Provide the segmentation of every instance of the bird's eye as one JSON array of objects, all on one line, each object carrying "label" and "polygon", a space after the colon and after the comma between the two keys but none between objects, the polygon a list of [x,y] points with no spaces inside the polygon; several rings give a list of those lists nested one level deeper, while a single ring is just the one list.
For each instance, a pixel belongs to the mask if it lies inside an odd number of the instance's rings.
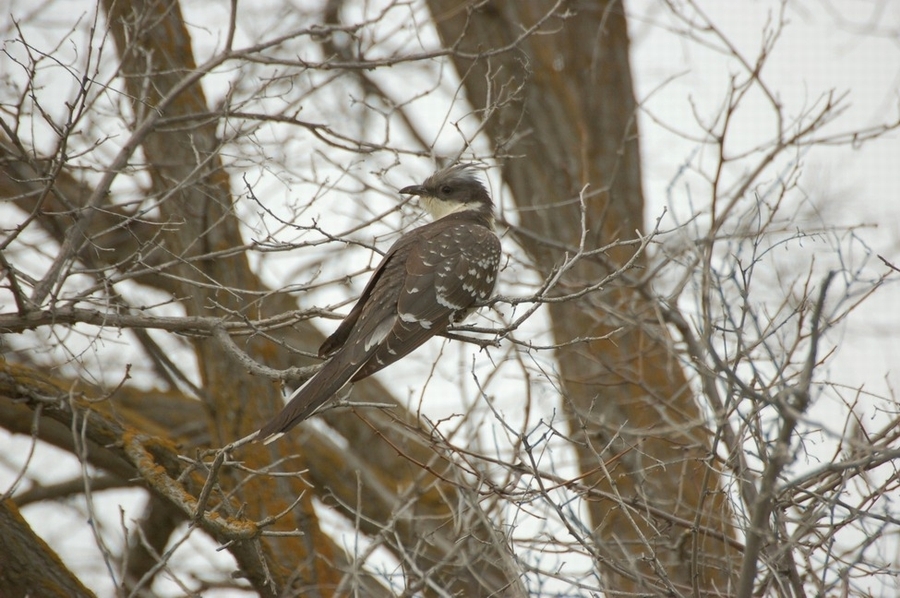
[{"label": "bird's eye", "polygon": [[453,190],[451,186],[449,185],[443,185],[440,189],[441,193],[445,195],[449,195],[452,191]]}]

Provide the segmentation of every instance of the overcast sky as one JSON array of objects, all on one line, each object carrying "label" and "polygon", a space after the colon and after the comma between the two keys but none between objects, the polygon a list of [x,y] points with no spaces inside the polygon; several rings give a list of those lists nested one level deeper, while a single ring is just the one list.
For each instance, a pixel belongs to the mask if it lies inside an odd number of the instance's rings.
[{"label": "overcast sky", "polygon": [[[900,118],[900,2],[885,0],[791,0],[785,4],[784,17],[786,23],[761,75],[790,116],[800,114],[829,92],[846,95],[847,110],[824,130],[833,134],[883,125]],[[628,0],[631,22],[636,93],[639,99],[649,98],[647,109],[673,127],[698,132],[694,114],[713,115],[722,101],[731,75],[744,73],[736,60],[666,30],[678,25],[656,0]],[[857,146],[817,147],[805,154],[801,186],[816,201],[830,199],[830,217],[835,225],[865,224],[857,233],[872,250],[898,265],[900,256],[900,132],[894,130],[883,137]],[[900,287],[890,283],[878,292],[846,323],[833,367],[841,381],[885,393],[900,382]],[[645,116],[640,123],[648,220],[655,217],[666,203],[667,187],[696,147]],[[779,17],[781,2],[770,0],[731,2],[704,0],[697,4],[748,61],[755,61],[761,49],[766,26]],[[771,107],[758,96],[751,99],[736,126],[745,139],[756,140],[770,133],[774,124]],[[872,261],[873,277],[887,269]]]},{"label": "overcast sky", "polygon": [[[900,112],[900,0],[791,0],[784,14],[788,22],[762,74],[789,114],[799,114],[828,92],[847,93],[848,110],[827,129],[832,133],[876,126],[897,119]],[[695,115],[714,114],[724,95],[730,76],[741,71],[734,59],[689,41],[668,29],[676,25],[660,7],[660,0],[628,0],[633,38],[632,58],[637,95],[654,117],[679,130],[697,132]],[[858,232],[870,249],[900,266],[900,134],[892,131],[881,139],[853,147],[818,148],[804,155],[805,169],[801,184],[812,196],[833,197],[836,224],[869,224]],[[839,342],[840,349],[830,367],[835,377],[850,385],[862,385],[883,395],[900,384],[900,288],[896,284],[884,288],[831,339]],[[648,222],[671,203],[670,185],[697,147],[645,115],[640,122]],[[699,3],[743,55],[754,61],[759,51],[767,19],[778,17],[780,3],[770,0],[706,0]],[[85,527],[83,536],[62,538],[55,519],[46,516],[82,517],[78,507],[50,505],[27,510],[34,526],[81,571],[94,567],[98,583],[94,588],[107,588],[105,573],[93,554],[78,548],[92,542]],[[753,99],[737,125],[747,144],[766,135],[773,125],[771,109],[760,98]],[[50,472],[58,456],[51,450],[41,456]],[[10,468],[2,468],[0,492],[11,483]],[[115,499],[124,504],[139,490]],[[873,277],[885,270],[872,262]],[[29,441],[20,438],[22,450],[27,450]]]}]

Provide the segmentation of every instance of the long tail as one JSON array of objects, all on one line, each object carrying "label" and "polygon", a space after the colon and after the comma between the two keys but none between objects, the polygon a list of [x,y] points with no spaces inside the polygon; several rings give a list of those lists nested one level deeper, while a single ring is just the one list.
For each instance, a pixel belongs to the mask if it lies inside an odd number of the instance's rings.
[{"label": "long tail", "polygon": [[344,386],[356,373],[363,363],[347,363],[340,352],[324,363],[322,368],[302,386],[293,393],[289,402],[279,413],[258,431],[255,438],[267,444],[273,441],[310,416]]}]

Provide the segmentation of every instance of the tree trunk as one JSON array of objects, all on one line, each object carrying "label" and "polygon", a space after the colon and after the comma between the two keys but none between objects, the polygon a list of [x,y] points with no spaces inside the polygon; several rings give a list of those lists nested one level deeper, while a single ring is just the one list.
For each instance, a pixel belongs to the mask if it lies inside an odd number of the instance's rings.
[{"label": "tree trunk", "polygon": [[15,598],[31,596],[70,598],[85,598],[94,596],[62,563],[51,548],[42,540],[36,536],[20,514],[15,504],[10,500],[0,502],[0,537],[3,543],[3,558],[0,562],[0,595],[9,598]]},{"label": "tree trunk", "polygon": [[[631,79],[627,25],[620,1],[536,1],[472,3],[463,9],[453,0],[428,0],[444,46],[454,49],[453,58],[471,104],[486,117],[486,128],[502,161],[503,179],[512,189],[522,222],[516,238],[545,277],[569,257],[612,243],[632,239],[643,229],[643,206],[636,106]],[[700,592],[706,596],[728,591],[738,558],[731,544],[715,538],[731,538],[733,521],[710,450],[710,434],[672,349],[669,335],[641,290],[615,281],[574,300],[549,304],[563,393],[562,400],[586,485],[619,496],[621,500],[587,500],[596,540],[596,559],[610,592]],[[579,258],[560,281],[559,288],[571,292],[590,287],[625,265],[635,252],[634,244]],[[692,523],[687,529],[655,519],[637,505],[658,509]],[[533,27],[539,32],[515,42]]]},{"label": "tree trunk", "polygon": [[[2,189],[62,244],[75,220],[85,237],[77,239],[73,258],[103,270],[132,267],[137,256],[149,271],[137,281],[170,293],[188,316],[219,318],[222,322],[254,320],[297,310],[294,297],[267,289],[250,269],[234,210],[229,180],[219,155],[221,147],[200,81],[208,66],[195,64],[189,33],[176,0],[103,2],[121,61],[121,79],[132,102],[133,126],[101,190],[77,182],[51,160],[36,159],[17,142],[4,144]],[[291,471],[305,471],[314,488],[299,475],[278,477],[222,468],[219,477],[221,492],[213,492],[209,507],[235,515],[228,522],[243,524],[281,513],[299,497],[293,509],[266,529],[302,534],[239,540],[213,536],[229,546],[240,567],[261,594],[332,595],[352,570],[352,581],[343,588],[370,596],[387,595],[386,588],[362,571],[320,527],[312,502],[315,496],[342,512],[366,534],[377,536],[390,524],[392,531],[383,542],[409,570],[408,584],[430,594],[432,586],[461,594],[523,595],[504,539],[461,484],[462,470],[425,437],[409,433],[419,422],[399,406],[392,413],[330,414],[324,416],[351,444],[343,448],[312,427],[294,433],[269,446],[254,444],[239,449],[241,465],[262,473],[278,462]],[[179,465],[174,441],[193,455],[198,448],[219,447],[254,431],[282,406],[280,384],[238,368],[212,334],[190,335],[202,379],[197,400],[176,393],[143,392],[125,385],[96,406],[114,405],[120,435],[156,434],[167,442],[154,444],[142,465],[149,476],[164,461],[169,473],[154,490],[171,503],[184,491],[196,497],[203,484]],[[275,332],[253,335],[239,347],[257,362],[279,369],[312,363],[281,344],[312,354],[324,338],[307,320]],[[145,200],[158,206],[159,219],[137,218],[108,199],[112,179],[127,166],[144,167],[151,179]],[[11,396],[0,403],[0,417],[7,428],[30,433],[22,410],[39,408],[40,401]],[[38,435],[71,451],[72,439],[67,424],[48,420],[44,410]],[[356,388],[354,397],[367,402],[397,402],[374,380]],[[5,369],[14,387],[25,385],[40,373],[19,368]],[[87,457],[102,466],[109,453],[97,446]],[[129,575],[135,579],[153,560],[141,559]],[[117,468],[126,468],[129,455],[111,460]],[[94,206],[84,204],[89,197],[101,198]],[[409,509],[409,497],[416,497],[415,509]],[[263,562],[273,583],[267,586]],[[103,393],[88,394],[96,401]]]}]

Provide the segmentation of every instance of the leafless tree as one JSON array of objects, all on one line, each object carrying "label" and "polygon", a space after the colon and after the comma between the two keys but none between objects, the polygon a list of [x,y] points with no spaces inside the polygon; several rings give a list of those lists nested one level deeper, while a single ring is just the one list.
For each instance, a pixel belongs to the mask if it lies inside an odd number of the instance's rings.
[{"label": "leafless tree", "polygon": [[[626,12],[619,1],[331,1],[254,5],[143,0],[48,2],[13,6],[4,25],[0,96],[0,273],[0,425],[17,438],[0,455],[7,478],[0,514],[0,589],[4,595],[205,594],[404,596],[648,595],[693,596],[890,595],[896,586],[898,419],[894,401],[845,386],[828,372],[842,323],[897,270],[866,247],[861,230],[830,219],[799,182],[808,147],[865,143],[899,127],[896,114],[869,129],[830,133],[847,102],[839,93],[819,98],[801,115],[786,112],[762,73],[786,22],[775,13],[757,55],[745,57],[693,0],[659,3],[669,26],[688,42],[715,48],[739,64],[719,111],[696,115],[695,149],[672,182],[667,212],[645,215],[637,121],[660,119],[633,94]],[[284,393],[313,374],[324,333],[360,292],[381,251],[420,216],[394,192],[453,159],[482,165],[496,201],[506,256],[498,295],[478,316],[347,394],[276,443],[235,445],[280,409]],[[734,151],[735,123],[750,94],[766,97],[775,129],[757,146]],[[91,537],[93,567],[60,562],[54,540],[78,532]],[[43,505],[59,512],[59,537],[41,540],[18,510]],[[62,470],[48,483],[41,466],[61,454]]]}]

